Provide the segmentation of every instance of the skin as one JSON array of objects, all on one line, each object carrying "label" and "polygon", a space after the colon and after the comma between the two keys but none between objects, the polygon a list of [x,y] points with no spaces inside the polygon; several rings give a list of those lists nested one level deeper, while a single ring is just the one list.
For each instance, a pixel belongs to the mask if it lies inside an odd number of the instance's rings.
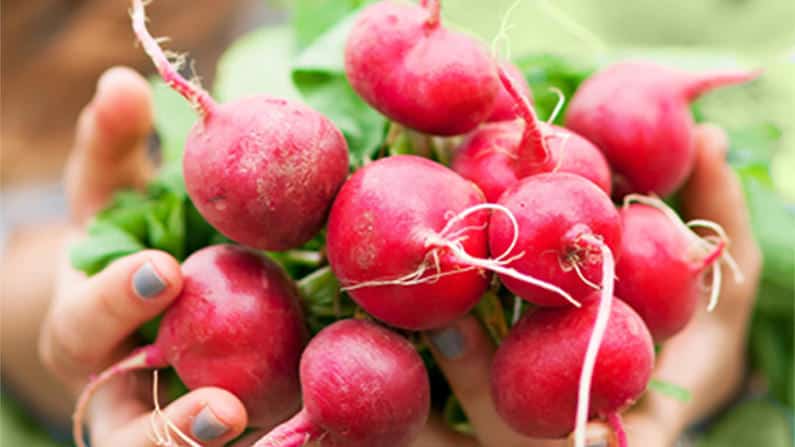
[{"label": "skin", "polygon": [[[734,395],[743,379],[745,338],[761,265],[761,256],[751,232],[748,214],[738,179],[725,162],[727,140],[724,132],[712,126],[701,126],[696,131],[697,156],[694,172],[684,191],[686,217],[715,220],[727,230],[732,241],[731,250],[747,280],[738,286],[725,276],[720,306],[710,314],[699,306],[691,324],[668,342],[659,354],[654,376],[689,388],[695,398],[687,405],[655,393],[648,394],[624,416],[631,446],[671,447],[686,426],[710,414]],[[48,275],[34,276],[43,287],[30,288],[29,281],[4,281],[3,334],[24,316],[34,328],[42,316],[24,314],[37,312],[33,305],[12,314],[5,298],[14,300],[24,297],[47,306],[51,295],[37,296],[55,290],[50,306],[58,311],[57,318],[48,318],[40,334],[43,356],[59,360],[47,361],[45,370],[37,359],[2,362],[3,378],[13,376],[32,381],[15,389],[30,391],[21,397],[47,405],[41,397],[71,401],[89,373],[98,371],[130,352],[126,340],[132,329],[167,306],[170,296],[162,296],[150,303],[134,302],[111,331],[109,339],[86,335],[98,331],[97,324],[109,318],[107,302],[128,293],[130,277],[147,252],[129,258],[116,275],[97,275],[89,281],[69,268],[65,254],[53,259],[51,248],[59,243],[56,231],[51,227],[39,228],[38,238],[19,234],[4,256],[3,278],[24,278],[25,266],[35,262],[46,274],[48,264],[62,272],[54,285]],[[144,154],[143,136],[134,132],[114,132],[99,125],[92,109],[117,107],[127,102],[143,104],[138,110],[148,110],[147,84],[127,70],[128,74],[114,79],[102,95],[98,94],[82,115],[66,181],[73,222],[60,230],[77,234],[86,220],[109,198],[113,187],[142,184],[151,170]],[[495,346],[476,318],[467,316],[440,330],[452,330],[461,335],[462,350],[454,356],[445,356],[428,340],[437,361],[475,428],[473,438],[449,430],[435,414],[411,447],[560,447],[572,445],[567,441],[532,440],[515,434],[501,419],[494,408],[489,391],[489,373]],[[153,446],[147,421],[151,407],[149,374],[120,380],[102,389],[93,405],[90,422],[96,446],[129,445]],[[230,435],[210,445],[220,445],[247,424],[243,405],[228,393],[213,388],[191,392],[182,399],[183,405],[167,407],[170,417],[184,430],[188,430],[192,418],[208,403],[232,429]],[[589,426],[589,441],[595,445],[611,440],[607,427],[597,422]],[[46,249],[37,252],[25,241],[50,239]],[[265,433],[261,431],[241,440],[240,446],[248,446]],[[19,330],[16,334],[21,343],[31,343],[35,338]],[[72,322],[86,313],[104,318],[83,318],[78,331]],[[67,345],[68,349],[50,353],[48,346]],[[44,382],[37,381],[33,373],[46,377]],[[56,339],[53,328],[62,327]],[[55,382],[71,384],[60,389]],[[179,281],[178,274],[167,279]],[[138,122],[145,129],[150,123]]]}]

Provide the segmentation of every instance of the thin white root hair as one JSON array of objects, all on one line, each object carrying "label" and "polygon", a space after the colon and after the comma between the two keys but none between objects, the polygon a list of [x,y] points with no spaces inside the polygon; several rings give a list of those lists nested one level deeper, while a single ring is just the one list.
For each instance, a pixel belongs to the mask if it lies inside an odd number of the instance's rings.
[{"label": "thin white root hair", "polygon": [[[624,198],[624,208],[633,203],[639,203],[656,208],[661,211],[676,225],[693,239],[704,253],[708,253],[716,249],[721,243],[728,247],[730,243],[728,235],[722,227],[715,222],[702,219],[695,219],[686,223],[669,207],[660,199],[656,197],[637,194],[630,194]],[[712,265],[712,282],[707,309],[710,313],[716,308],[719,301],[722,280],[721,261],[725,262],[732,272],[736,283],[744,283],[744,276],[736,261],[725,247],[719,258]],[[694,232],[692,228],[704,228],[712,231],[718,236],[700,236]]]},{"label": "thin white root hair", "polygon": [[514,296],[514,303],[513,314],[511,322],[511,327],[515,326],[521,316],[522,308],[522,299],[518,296]]},{"label": "thin white root hair", "polygon": [[435,238],[431,243],[436,246],[441,246],[449,248],[453,254],[457,257],[459,262],[470,266],[492,271],[538,287],[560,295],[576,307],[581,307],[581,304],[570,295],[562,289],[554,285],[528,275],[523,274],[512,268],[505,267],[495,260],[478,258],[469,255],[460,244],[441,238]]},{"label": "thin white root hair", "polygon": [[556,132],[551,135],[553,137],[560,138],[562,141],[559,151],[559,156],[555,166],[551,172],[558,172],[566,156],[566,150],[565,150],[571,136],[571,134],[565,134],[560,132]]},{"label": "thin white root hair", "polygon": [[572,264],[573,269],[576,273],[579,278],[587,285],[595,290],[600,290],[601,286],[591,281],[585,277],[580,268],[578,263],[574,262]]},{"label": "thin white root hair", "polygon": [[498,211],[504,213],[510,220],[513,232],[513,237],[511,242],[506,250],[501,255],[494,259],[496,261],[502,261],[513,251],[518,242],[519,234],[519,226],[515,216],[509,209],[501,205],[489,203],[482,203],[468,208],[450,218],[446,224],[438,234],[437,236],[443,238],[451,237],[448,233],[457,222],[476,212],[485,210]]},{"label": "thin white root hair", "polygon": [[500,28],[491,43],[491,52],[496,60],[500,60],[499,49],[499,43],[502,42],[504,46],[505,52],[504,59],[510,60],[512,51],[510,39],[508,33],[514,26],[508,22],[516,7],[518,7],[522,0],[516,0],[505,12],[501,20]]},{"label": "thin white root hair", "polygon": [[[154,433],[156,445],[166,447],[179,446],[180,444],[173,439],[171,435],[172,432],[189,447],[204,447],[189,437],[176,426],[161,409],[158,396],[158,370],[153,370],[153,400],[155,408],[151,421]],[[156,427],[162,423],[164,435],[162,435]]]},{"label": "thin white root hair", "polygon": [[542,10],[571,34],[588,45],[598,54],[601,59],[605,58],[608,52],[606,44],[594,33],[581,24],[577,22],[547,0],[539,0],[538,3]]},{"label": "thin white root hair", "polygon": [[586,426],[588,421],[590,392],[595,364],[608,324],[613,299],[615,262],[612,252],[602,240],[591,235],[583,235],[582,239],[587,242],[596,245],[600,248],[602,260],[602,283],[600,301],[594,326],[587,348],[580,377],[575,424],[575,447],[585,447],[586,437]]},{"label": "thin white root hair", "polygon": [[565,96],[561,90],[556,87],[551,87],[548,89],[558,96],[558,101],[555,107],[547,120],[547,124],[552,124],[558,116],[564,105],[566,100]]}]

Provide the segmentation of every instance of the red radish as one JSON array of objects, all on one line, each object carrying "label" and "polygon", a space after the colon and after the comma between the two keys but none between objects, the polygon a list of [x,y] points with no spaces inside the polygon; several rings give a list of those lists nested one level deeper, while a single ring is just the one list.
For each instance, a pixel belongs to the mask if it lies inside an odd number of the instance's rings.
[{"label": "red radish", "polygon": [[614,186],[620,196],[633,192],[667,195],[679,188],[692,170],[695,153],[692,119],[688,104],[702,94],[715,88],[749,81],[757,77],[760,72],[724,71],[698,74],[688,73],[648,62],[632,61],[613,64],[590,77],[579,88],[570,103],[566,118],[566,126],[591,141],[603,151],[616,175]]},{"label": "red radish", "polygon": [[[553,438],[567,436],[575,428],[575,413],[578,402],[578,380],[592,329],[596,324],[599,304],[594,294],[582,308],[539,309],[524,316],[503,341],[494,357],[491,380],[492,394],[498,414],[517,432],[533,437]],[[654,364],[654,351],[651,337],[641,318],[628,306],[619,300],[614,300],[593,373],[593,385],[590,393],[591,401],[586,414],[590,417],[608,417],[630,406],[646,389]]]},{"label": "red radish", "polygon": [[488,252],[487,235],[488,211],[499,207],[484,203],[483,195],[477,187],[444,166],[418,156],[394,156],[375,161],[356,172],[342,187],[332,208],[328,223],[327,244],[328,259],[332,269],[352,298],[369,313],[392,326],[413,330],[425,330],[445,325],[466,313],[479,299],[488,286],[489,276],[484,270],[498,271],[568,296],[560,290],[502,267],[503,259],[485,260]]},{"label": "red radish", "polygon": [[713,297],[708,308],[713,309],[717,298],[719,279],[719,267],[716,263],[722,258],[727,259],[725,251],[726,241],[721,239],[710,243],[700,238],[676,217],[660,200],[632,195],[627,197],[628,201],[640,201],[650,205],[634,204],[625,206],[620,212],[623,230],[622,239],[622,259],[617,263],[616,274],[619,279],[616,284],[616,294],[636,311],[644,320],[655,340],[662,341],[682,330],[692,317],[701,293],[701,281],[704,271],[714,266],[713,279],[718,278],[718,284],[713,284]]},{"label": "red radish", "polygon": [[300,370],[304,407],[299,413],[257,442],[253,447],[299,447],[316,440],[324,447],[393,447],[408,446],[426,423],[430,405],[430,387],[426,370],[422,360],[409,342],[398,335],[373,323],[359,320],[341,320],[325,328],[312,339],[301,359]]},{"label": "red radish", "polygon": [[81,395],[74,416],[74,435],[77,445],[83,447],[82,421],[91,397],[100,386],[118,375],[136,370],[173,366],[183,382],[191,389],[207,386],[216,386],[227,390],[239,397],[246,407],[250,424],[256,426],[271,426],[287,417],[299,408],[300,396],[298,377],[299,358],[308,336],[303,323],[297,292],[292,282],[276,264],[261,255],[233,245],[215,245],[196,252],[181,265],[184,283],[181,293],[165,313],[155,342],[133,353],[92,380]]},{"label": "red radish", "polygon": [[146,29],[143,1],[134,0],[133,26],[138,39],[152,59],[164,80],[193,104],[200,116],[187,138],[183,163],[183,169],[187,190],[194,204],[205,219],[227,237],[243,244],[265,250],[283,250],[299,246],[313,237],[322,227],[334,196],[348,174],[348,156],[347,145],[340,131],[326,118],[306,105],[266,96],[256,96],[225,104],[216,104],[207,92],[185,80],[169,62],[161,49]]},{"label": "red radish", "polygon": [[[519,104],[516,100],[506,88],[500,88],[491,114],[486,121],[489,122],[508,121],[522,116],[518,111]],[[515,65],[507,61],[505,61],[499,64],[501,70],[505,70],[516,83],[518,89],[524,97],[533,105],[533,99],[532,92],[523,74]]]},{"label": "red radish", "polygon": [[505,190],[523,177],[553,171],[577,174],[593,182],[610,195],[610,172],[606,159],[594,145],[578,135],[563,128],[539,122],[526,96],[520,91],[521,87],[510,73],[501,68],[500,77],[506,89],[512,96],[522,120],[507,121],[485,124],[468,136],[455,155],[452,166],[455,171],[477,184],[484,192],[488,201],[496,202]]},{"label": "red radish", "polygon": [[445,28],[440,23],[440,0],[423,0],[422,5],[384,0],[367,7],[358,18],[348,39],[345,54],[345,66],[348,79],[353,88],[365,101],[392,120],[423,133],[446,136],[466,133],[487,119],[492,112],[499,89],[496,64],[482,45],[473,38]]},{"label": "red radish", "polygon": [[[598,245],[605,244],[617,258],[621,247],[621,227],[618,213],[607,195],[592,183],[579,176],[567,173],[548,173],[525,178],[507,189],[498,202],[512,213],[518,222],[519,230],[518,242],[506,257],[513,259],[507,266],[525,274],[558,286],[570,294],[575,300],[580,301],[589,295],[603,279],[601,250]],[[500,275],[502,283],[515,294],[535,304],[545,306],[560,306],[568,304],[558,296],[531,284]],[[514,237],[512,223],[504,213],[494,213],[490,221],[489,230],[489,242],[492,253],[504,253],[511,245]],[[591,243],[589,238],[601,239],[600,244]],[[521,252],[528,255],[516,258]]]}]

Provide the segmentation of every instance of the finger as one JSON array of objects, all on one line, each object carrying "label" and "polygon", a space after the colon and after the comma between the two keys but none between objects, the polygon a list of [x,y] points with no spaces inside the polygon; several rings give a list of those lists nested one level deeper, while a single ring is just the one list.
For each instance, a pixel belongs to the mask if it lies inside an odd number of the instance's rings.
[{"label": "finger", "polygon": [[712,125],[701,125],[696,132],[696,157],[694,171],[682,193],[684,213],[688,219],[704,219],[714,221],[723,227],[731,241],[730,250],[744,273],[753,275],[761,263],[761,255],[753,237],[749,215],[740,181],[725,160],[725,156],[728,146],[728,137],[722,129]]},{"label": "finger", "polygon": [[[617,447],[618,445],[615,435],[607,425],[601,422],[595,421],[588,424],[586,431],[586,447]],[[568,445],[572,447],[575,446],[573,433],[568,439]],[[636,444],[629,444],[634,446]]]},{"label": "finger", "polygon": [[478,445],[474,438],[454,431],[445,425],[441,418],[437,415],[432,415],[425,427],[418,437],[411,445],[411,447],[475,447]]},{"label": "finger", "polygon": [[140,326],[162,312],[182,290],[182,279],[179,263],[171,256],[163,252],[148,250],[115,261],[104,270],[73,289],[64,291],[65,295],[57,297],[45,322],[41,340],[41,355],[44,362],[67,381],[73,379],[82,384],[87,374],[107,365],[109,354]]},{"label": "finger", "polygon": [[83,222],[105,204],[115,190],[125,187],[142,187],[151,174],[152,166],[146,154],[146,140],[152,128],[152,100],[150,90],[146,80],[129,68],[115,67],[105,72],[99,80],[95,97],[79,116],[75,145],[66,168],[66,189],[73,218],[78,222]]},{"label": "finger", "polygon": [[521,438],[512,431],[500,418],[494,406],[490,391],[490,369],[495,347],[480,323],[473,316],[467,316],[446,328],[428,333],[425,337],[435,358],[464,410],[478,438],[483,445],[515,445]]},{"label": "finger", "polygon": [[[129,399],[129,392],[122,383],[112,387],[108,387],[96,395],[91,410],[91,429],[92,445],[99,447],[128,445],[132,446],[155,447],[158,441],[166,438],[168,432],[175,445],[188,445],[185,441],[179,437],[177,430],[204,447],[220,446],[240,435],[247,424],[246,410],[238,398],[226,391],[218,388],[203,388],[195,390],[173,402],[163,409],[160,415],[151,411],[139,411],[146,404]],[[146,408],[151,409],[155,406],[152,398]],[[173,424],[170,428],[167,422]]]}]

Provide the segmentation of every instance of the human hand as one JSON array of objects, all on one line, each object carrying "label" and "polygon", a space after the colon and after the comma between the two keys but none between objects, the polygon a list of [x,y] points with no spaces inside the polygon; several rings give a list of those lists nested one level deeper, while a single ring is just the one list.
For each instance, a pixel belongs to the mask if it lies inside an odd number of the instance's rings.
[{"label": "human hand", "polygon": [[[684,217],[712,220],[723,227],[731,240],[730,250],[745,278],[743,284],[735,284],[732,276],[724,277],[721,289],[721,302],[713,312],[707,313],[705,302],[686,329],[666,342],[658,357],[654,377],[687,388],[692,394],[691,402],[683,403],[657,393],[650,393],[626,414],[624,421],[629,446],[666,447],[673,446],[683,430],[690,424],[706,415],[731,396],[740,384],[744,371],[744,342],[761,267],[761,255],[752,235],[748,213],[739,181],[725,161],[728,142],[725,132],[713,126],[699,126],[697,133],[697,157],[694,173],[683,191]],[[433,354],[465,411],[475,432],[474,438],[456,434],[434,422],[413,447],[437,446],[534,447],[560,447],[573,445],[572,440],[532,440],[514,433],[499,417],[491,400],[489,378],[491,362],[495,347],[477,320],[470,315],[448,327],[427,335]],[[588,445],[605,447],[616,444],[615,437],[604,423],[592,422],[588,429]]]},{"label": "human hand", "polygon": [[[75,394],[85,386],[90,377],[129,354],[134,347],[131,338],[137,328],[162,312],[178,295],[183,284],[178,261],[164,252],[148,250],[118,260],[90,279],[70,267],[65,247],[61,250],[54,296],[40,336],[40,356],[50,372]],[[66,188],[74,229],[71,240],[79,236],[87,220],[104,205],[118,188],[143,187],[153,170],[146,153],[146,140],[152,126],[151,92],[145,80],[129,69],[115,68],[106,72],[99,81],[95,97],[82,113],[79,120],[76,141],[66,172]],[[88,413],[92,446],[158,446],[151,415],[153,404],[151,373],[126,375],[108,383],[95,394]],[[241,402],[229,392],[216,388],[203,388],[192,391],[164,408],[162,413],[182,431],[208,447],[222,445],[242,432],[247,422],[245,410]],[[162,433],[162,420],[157,429]]]}]

